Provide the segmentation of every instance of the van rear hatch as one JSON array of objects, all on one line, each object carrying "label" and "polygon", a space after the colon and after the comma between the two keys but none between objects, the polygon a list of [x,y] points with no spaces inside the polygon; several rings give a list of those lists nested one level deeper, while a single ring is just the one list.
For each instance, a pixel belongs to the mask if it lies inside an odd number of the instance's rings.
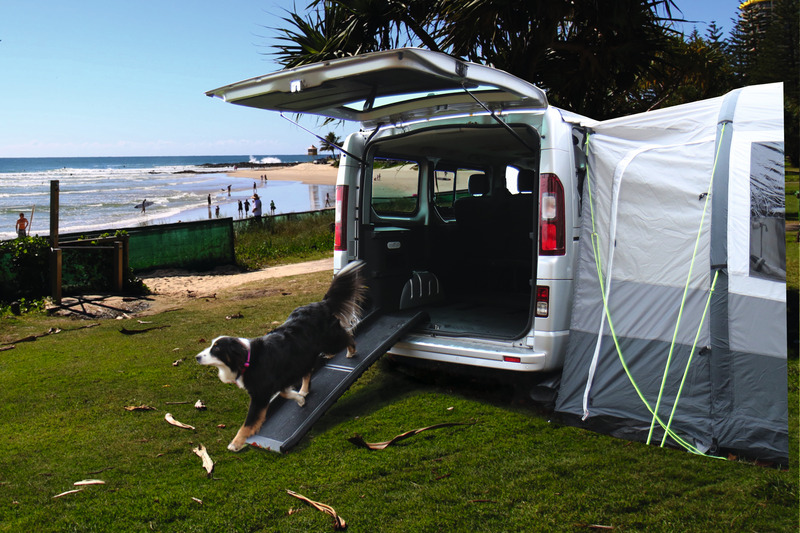
[{"label": "van rear hatch", "polygon": [[307,65],[245,80],[206,92],[208,96],[217,97],[234,104],[282,112],[311,114],[360,122],[367,127],[446,115],[468,113],[485,110],[463,89],[468,89],[493,111],[513,109],[536,109],[547,107],[546,95],[541,89],[508,73],[478,64],[465,62],[438,52],[411,48],[365,54]]}]

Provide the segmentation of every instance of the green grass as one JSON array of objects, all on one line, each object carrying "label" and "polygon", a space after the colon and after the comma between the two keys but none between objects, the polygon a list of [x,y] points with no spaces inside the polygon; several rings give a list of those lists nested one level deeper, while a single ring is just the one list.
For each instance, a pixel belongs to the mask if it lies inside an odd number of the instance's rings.
[{"label": "green grass", "polygon": [[332,229],[334,214],[332,210],[325,210],[315,215],[287,221],[282,219],[274,220],[268,217],[261,218],[262,224],[255,223],[255,219],[250,219],[248,224],[238,225],[234,245],[237,264],[247,269],[254,270],[278,264],[285,264],[329,257],[334,244],[334,235]]},{"label": "green grass", "polygon": [[[616,531],[795,531],[798,517],[798,360],[789,360],[791,469],[786,472],[738,461],[721,461],[627,441],[561,425],[545,411],[522,401],[503,385],[433,373],[408,373],[383,360],[369,369],[290,454],[280,455],[252,448],[236,455],[224,449],[245,416],[247,393],[217,380],[215,369],[197,365],[192,358],[214,335],[225,334],[254,336],[269,330],[296,306],[322,297],[330,276],[322,273],[269,281],[233,290],[219,299],[188,303],[181,309],[148,317],[152,324],[107,320],[90,329],[75,329],[86,322],[40,315],[0,318],[0,343],[60,327],[63,331],[0,353],[0,531],[331,531],[332,519],[286,494],[287,488],[334,507],[353,531],[584,531],[594,524],[613,526]],[[475,422],[423,433],[378,453],[354,447],[346,439],[360,433],[368,441],[386,440],[401,432],[442,422]],[[204,443],[216,464],[213,477],[207,478],[191,448]],[[74,481],[99,477],[107,483],[55,500],[52,496],[73,488]],[[176,429],[163,421],[166,411],[197,430]],[[118,333],[123,326],[129,329],[170,326],[132,337]],[[155,411],[127,412],[125,405],[149,404]],[[209,408],[198,412],[191,404],[201,398]],[[224,319],[241,312],[243,319]]]}]

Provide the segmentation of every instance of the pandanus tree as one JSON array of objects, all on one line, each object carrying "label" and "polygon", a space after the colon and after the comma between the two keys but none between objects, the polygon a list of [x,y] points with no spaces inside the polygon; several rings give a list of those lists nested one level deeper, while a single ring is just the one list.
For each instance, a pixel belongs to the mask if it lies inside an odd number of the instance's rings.
[{"label": "pandanus tree", "polygon": [[599,119],[647,109],[665,96],[655,91],[632,97],[640,78],[651,76],[663,65],[673,61],[670,37],[678,34],[672,27],[678,9],[671,0],[312,0],[303,12],[286,12],[283,28],[274,28],[277,33],[273,55],[286,68],[315,62],[404,46],[423,47],[504,70],[546,89],[553,104]]}]

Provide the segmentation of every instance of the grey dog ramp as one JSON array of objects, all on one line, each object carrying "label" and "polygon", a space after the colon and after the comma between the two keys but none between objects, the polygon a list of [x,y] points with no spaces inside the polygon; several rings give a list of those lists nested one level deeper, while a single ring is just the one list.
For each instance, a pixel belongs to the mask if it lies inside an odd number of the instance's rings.
[{"label": "grey dog ramp", "polygon": [[246,443],[276,452],[286,452],[299,442],[312,426],[324,413],[352,384],[363,372],[387,351],[401,337],[417,324],[428,317],[424,312],[407,311],[388,314],[373,314],[364,319],[358,326],[355,337],[357,352],[355,357],[347,359],[344,351],[337,354],[312,374],[309,392],[304,407],[298,406],[296,402],[277,396],[271,403],[267,411],[266,419],[259,433],[249,438]]}]

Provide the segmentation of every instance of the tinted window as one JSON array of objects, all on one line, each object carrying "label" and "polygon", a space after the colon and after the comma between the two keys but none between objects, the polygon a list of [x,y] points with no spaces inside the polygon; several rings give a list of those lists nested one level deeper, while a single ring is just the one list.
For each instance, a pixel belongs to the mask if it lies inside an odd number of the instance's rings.
[{"label": "tinted window", "polygon": [[434,187],[434,202],[437,209],[443,218],[450,219],[454,218],[453,209],[454,204],[458,199],[469,195],[468,186],[470,176],[474,174],[482,174],[482,171],[468,168],[460,168],[444,169],[438,168],[435,172]]},{"label": "tinted window", "polygon": [[419,198],[420,166],[417,162],[408,160],[376,158],[373,162],[372,177],[372,193],[371,204],[374,211],[380,215],[404,215],[411,214],[417,211]]}]

